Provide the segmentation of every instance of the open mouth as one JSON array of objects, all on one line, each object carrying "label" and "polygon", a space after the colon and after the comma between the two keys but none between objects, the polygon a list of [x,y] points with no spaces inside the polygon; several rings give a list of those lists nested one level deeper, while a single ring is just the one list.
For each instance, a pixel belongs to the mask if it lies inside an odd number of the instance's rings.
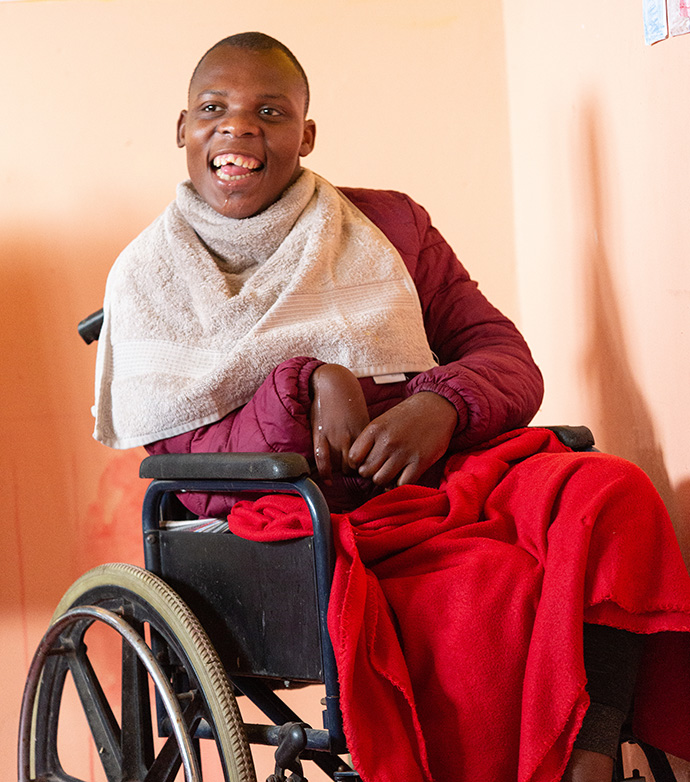
[{"label": "open mouth", "polygon": [[212,162],[212,167],[217,177],[225,182],[236,181],[248,178],[259,172],[264,168],[264,164],[260,161],[254,158],[238,154],[223,154],[215,157]]}]

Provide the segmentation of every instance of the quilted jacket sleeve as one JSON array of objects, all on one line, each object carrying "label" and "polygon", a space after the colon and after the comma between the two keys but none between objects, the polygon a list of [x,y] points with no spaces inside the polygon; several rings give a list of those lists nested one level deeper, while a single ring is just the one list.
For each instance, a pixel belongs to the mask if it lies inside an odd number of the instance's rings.
[{"label": "quilted jacket sleeve", "polygon": [[458,415],[458,424],[452,446],[456,450],[483,442],[501,433],[528,424],[539,408],[543,394],[543,380],[526,343],[513,323],[488,302],[438,231],[432,226],[428,213],[405,194],[390,191],[345,190],[346,195],[385,233],[401,254],[418,290],[428,339],[439,362],[438,367],[417,375],[407,384],[406,394],[433,390],[455,405]]},{"label": "quilted jacket sleeve", "polygon": [[[180,453],[253,452],[289,452],[300,453],[309,459],[313,458],[310,419],[309,378],[314,370],[323,363],[309,357],[296,357],[281,364],[271,372],[249,403],[216,422],[176,436],[145,445],[148,454]],[[228,513],[233,500],[226,495],[188,494],[181,499],[190,510],[202,517],[222,516]]]},{"label": "quilted jacket sleeve", "polygon": [[428,338],[441,366],[416,376],[407,387],[413,392],[433,391],[445,397],[465,413],[465,427],[459,427],[454,447],[463,447],[485,441],[503,432],[527,425],[539,408],[543,395],[543,380],[526,343],[512,322],[489,303],[461,265],[448,245],[430,224],[428,215],[414,204],[417,218],[423,231],[423,245],[413,275],[421,299]]},{"label": "quilted jacket sleeve", "polygon": [[[401,384],[378,386],[369,379],[361,380],[372,418],[380,414],[409,395],[430,390],[449,400],[458,411],[458,423],[451,447],[453,452],[487,440],[503,432],[527,424],[538,409],[543,393],[542,379],[525,342],[512,322],[487,301],[449,246],[432,225],[425,210],[403,194],[390,191],[344,190],[345,194],[386,234],[401,254],[418,290],[428,339],[440,365]],[[285,362],[273,371],[248,404],[211,425],[145,446],[149,453],[234,452],[241,451],[298,452],[313,460],[309,413],[309,377],[322,362],[302,356]],[[228,513],[228,498],[188,494],[183,502],[202,517]]]}]

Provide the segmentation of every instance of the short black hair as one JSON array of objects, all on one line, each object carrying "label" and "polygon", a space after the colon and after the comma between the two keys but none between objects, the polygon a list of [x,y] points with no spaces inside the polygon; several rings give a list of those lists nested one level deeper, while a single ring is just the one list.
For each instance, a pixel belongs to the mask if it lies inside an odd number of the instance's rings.
[{"label": "short black hair", "polygon": [[190,81],[190,87],[199,69],[207,56],[219,48],[228,47],[242,48],[254,51],[264,51],[277,50],[286,55],[297,71],[305,87],[305,116],[308,110],[310,97],[309,83],[305,72],[301,65],[290,49],[275,38],[260,32],[245,32],[229,36],[219,41],[210,48],[202,57],[195,68]]}]

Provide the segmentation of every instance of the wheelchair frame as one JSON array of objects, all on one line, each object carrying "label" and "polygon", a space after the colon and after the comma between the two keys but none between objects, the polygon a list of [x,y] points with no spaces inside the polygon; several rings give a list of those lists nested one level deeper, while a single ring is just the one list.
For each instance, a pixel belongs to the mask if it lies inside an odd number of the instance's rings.
[{"label": "wheelchair frame", "polygon": [[[166,499],[180,492],[286,492],[299,494],[306,503],[313,522],[313,561],[318,639],[320,650],[321,671],[315,677],[313,667],[300,677],[308,682],[323,682],[326,690],[324,717],[325,730],[306,729],[306,744],[304,749],[337,754],[347,752],[339,704],[339,691],[335,658],[327,627],[327,614],[334,563],[334,556],[329,510],[323,495],[309,476],[309,468],[305,459],[297,454],[172,454],[161,456],[150,456],[142,462],[140,476],[153,479],[145,496],[143,510],[143,525],[145,561],[148,570],[164,577],[169,577],[161,555],[163,532],[159,524]],[[272,690],[253,678],[257,676],[257,667],[264,668],[258,673],[276,678],[279,674],[263,659],[263,665],[254,658],[249,665],[238,665],[236,671],[229,675],[234,685],[275,722],[298,721],[297,717]],[[260,726],[250,726],[250,737],[258,743],[274,743],[276,730]],[[304,538],[286,544],[303,549]],[[222,598],[227,592],[222,588],[213,598]],[[186,533],[198,539],[209,537],[198,533]],[[172,532],[167,535],[186,534]]]},{"label": "wheelchair frame", "polygon": [[[310,476],[307,460],[296,454],[225,454],[152,455],[141,462],[140,477],[152,479],[143,501],[142,518],[146,572],[128,565],[102,566],[80,578],[64,596],[37,651],[28,674],[20,718],[19,745],[19,782],[80,782],[62,770],[57,751],[57,726],[65,678],[72,673],[108,781],[172,782],[182,765],[187,782],[200,782],[199,739],[215,739],[226,782],[251,782],[255,779],[248,744],[276,746],[276,769],[266,782],[305,782],[301,761],[309,758],[336,782],[359,781],[359,774],[339,757],[347,751],[341,714],[336,663],[326,621],[335,558],[328,505]],[[179,510],[176,495],[187,492],[248,492],[295,493],[304,499],[313,522],[313,536],[279,544],[253,543],[231,535],[166,530],[163,521]],[[122,636],[122,716],[118,725],[88,660],[83,636],[94,621],[108,625]],[[251,601],[261,558],[268,558],[263,577],[272,580],[277,573],[283,590],[299,582],[300,605],[268,616],[264,610],[254,623],[242,617],[242,626],[235,625],[226,604]],[[324,683],[324,729],[308,727],[275,692],[274,684],[278,681]],[[306,614],[317,627],[309,643],[272,652],[264,642],[269,635],[293,636]],[[575,450],[593,449],[594,440],[587,427],[552,427],[562,441]],[[676,782],[664,753],[641,743],[656,782]],[[247,696],[273,724],[245,724],[236,708],[234,692]],[[155,684],[158,735],[168,738],[158,756],[152,749],[148,676]],[[81,322],[79,331],[87,343],[98,338],[102,319],[100,311]],[[226,547],[238,547],[240,564],[230,576]],[[620,752],[614,779],[624,779]],[[640,743],[626,732],[621,742]],[[125,691],[137,694],[126,700]]]}]

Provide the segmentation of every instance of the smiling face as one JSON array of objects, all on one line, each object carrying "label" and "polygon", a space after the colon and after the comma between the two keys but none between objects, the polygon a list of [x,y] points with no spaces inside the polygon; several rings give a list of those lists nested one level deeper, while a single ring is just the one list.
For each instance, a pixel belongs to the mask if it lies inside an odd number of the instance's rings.
[{"label": "smiling face", "polygon": [[304,119],[306,88],[296,69],[284,53],[275,49],[259,51],[225,45],[210,52],[196,71],[190,86],[188,109],[182,112],[178,121],[178,146],[186,148],[188,173],[197,192],[213,209],[227,217],[242,218],[257,214],[275,202],[301,173],[300,158],[310,153],[314,147],[315,127],[313,121]]}]

